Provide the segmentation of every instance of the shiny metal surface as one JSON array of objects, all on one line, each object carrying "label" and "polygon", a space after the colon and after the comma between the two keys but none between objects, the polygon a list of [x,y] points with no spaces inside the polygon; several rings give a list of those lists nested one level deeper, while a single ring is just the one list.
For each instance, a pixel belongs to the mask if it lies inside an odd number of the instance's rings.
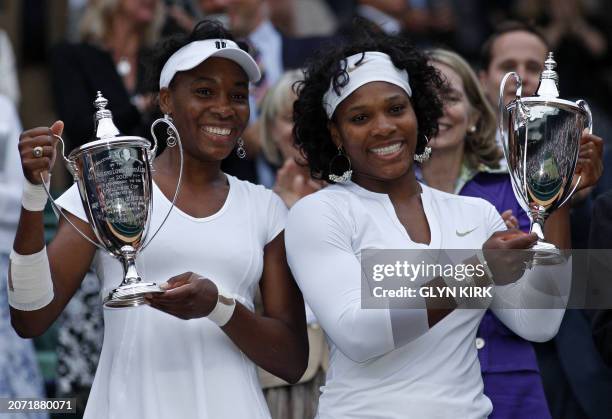
[{"label": "shiny metal surface", "polygon": [[[152,211],[152,162],[151,143],[143,137],[121,136],[113,123],[111,111],[104,109],[108,103],[99,91],[94,105],[98,108],[95,114],[96,129],[95,140],[86,144],[71,152],[64,160],[78,187],[80,197],[90,225],[97,239],[97,243],[91,240],[76,228],[57,206],[53,203],[58,212],[84,237],[93,244],[119,259],[123,266],[124,276],[120,286],[105,297],[104,304],[108,307],[132,307],[145,303],[144,294],[164,292],[155,284],[143,282],[136,269],[135,259],[138,251],[142,249],[148,232]],[[64,154],[62,140],[62,156]]]},{"label": "shiny metal surface", "polygon": [[152,209],[152,181],[149,171],[147,149],[137,144],[131,145],[122,144],[118,146],[110,146],[82,151],[73,156],[74,164],[81,175],[77,180],[82,201],[92,228],[100,243],[110,252],[117,257],[121,255],[120,249],[126,245],[132,246],[135,250],[139,249],[146,234]]},{"label": "shiny metal surface", "polygon": [[562,106],[557,107],[551,104],[542,105],[529,103],[525,104],[530,114],[527,120],[516,123],[518,118],[515,103],[508,105],[507,147],[509,168],[517,197],[525,210],[531,213],[532,217],[542,217],[544,212],[550,213],[559,206],[569,194],[578,156],[580,140],[583,129],[589,126],[586,112],[576,106],[573,110]]},{"label": "shiny metal surface", "polygon": [[[586,129],[592,132],[592,117],[587,104],[583,101],[573,102],[558,98],[557,84],[558,78],[554,69],[555,63],[551,52],[547,59],[537,96],[521,98],[521,80],[517,73],[507,73],[500,86],[499,119],[499,129],[515,196],[523,209],[527,212],[532,222],[531,231],[538,235],[539,241],[533,248],[539,252],[540,258],[553,257],[561,253],[555,246],[545,242],[543,234],[544,224],[549,214],[568,201],[578,185],[580,178],[574,179],[582,132]],[[516,98],[505,107],[503,101],[503,94],[506,82],[513,77],[518,85]]]}]

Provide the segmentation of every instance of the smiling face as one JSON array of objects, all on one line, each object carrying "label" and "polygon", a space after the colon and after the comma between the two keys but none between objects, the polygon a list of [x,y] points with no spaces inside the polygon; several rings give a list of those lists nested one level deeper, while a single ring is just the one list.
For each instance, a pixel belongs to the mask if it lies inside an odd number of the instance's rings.
[{"label": "smiling face", "polygon": [[336,109],[333,120],[330,124],[331,135],[336,146],[342,146],[350,159],[353,171],[353,180],[362,184],[371,181],[388,181],[397,179],[407,174],[410,170],[417,141],[417,119],[408,95],[401,87],[385,82],[371,82],[360,87],[344,100]]},{"label": "smiling face", "polygon": [[462,78],[450,67],[444,64],[433,62],[432,64],[441,74],[448,84],[448,88],[444,93],[443,98],[444,104],[443,111],[443,115],[438,121],[439,127],[439,131],[437,136],[431,139],[429,144],[434,150],[454,149],[458,147],[463,147],[466,134],[470,128],[476,124],[477,120],[477,114],[470,103],[466,94]]},{"label": "smiling face", "polygon": [[171,115],[180,134],[185,152],[202,161],[220,161],[229,155],[248,123],[249,118],[248,87],[248,77],[239,65],[227,59],[212,57],[191,70],[177,73],[173,80],[169,89],[162,89],[160,93],[160,105],[163,112]]}]

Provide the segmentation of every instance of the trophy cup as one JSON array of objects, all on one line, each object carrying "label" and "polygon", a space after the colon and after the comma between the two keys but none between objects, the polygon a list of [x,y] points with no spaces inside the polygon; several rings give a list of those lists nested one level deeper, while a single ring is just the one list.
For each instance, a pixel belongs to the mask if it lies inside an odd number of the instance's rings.
[{"label": "trophy cup", "polygon": [[[544,241],[543,228],[548,215],[553,211],[566,203],[575,191],[580,181],[580,175],[572,186],[579,151],[581,134],[586,127],[592,133],[592,115],[589,107],[583,99],[574,102],[558,98],[558,76],[555,70],[556,64],[551,51],[545,62],[545,69],[542,73],[537,93],[531,97],[521,97],[522,81],[516,72],[507,73],[502,80],[500,87],[499,108],[499,130],[502,140],[504,154],[507,161],[513,190],[518,201],[531,220],[531,231],[537,234],[538,240],[534,247],[534,263],[557,263],[562,260],[560,250],[553,245]],[[504,107],[504,99],[505,84],[510,77],[515,78],[517,85],[516,98]]]},{"label": "trophy cup", "polygon": [[[65,218],[86,240],[120,260],[123,268],[124,276],[121,285],[104,298],[103,304],[107,307],[119,308],[137,306],[145,303],[144,294],[164,292],[154,283],[144,282],[136,270],[135,257],[138,252],[144,250],[164,224],[173,208],[180,188],[183,160],[182,148],[177,130],[168,119],[158,119],[151,128],[154,141],[153,149],[149,140],[141,137],[120,135],[113,122],[111,112],[105,108],[109,102],[98,92],[94,104],[97,109],[94,117],[95,127],[95,139],[79,147],[71,152],[66,159],[64,152],[64,140],[58,136],[62,146],[61,155],[68,170],[77,184],[81,200],[90,225],[97,239],[98,243],[90,239],[74,225],[52,199],[46,186],[44,186],[55,210]],[[178,139],[181,165],[176,191],[170,208],[161,224],[149,242],[145,244],[152,212],[152,163],[157,151],[157,139],[153,131],[156,124],[162,121],[168,124],[168,145]]]}]

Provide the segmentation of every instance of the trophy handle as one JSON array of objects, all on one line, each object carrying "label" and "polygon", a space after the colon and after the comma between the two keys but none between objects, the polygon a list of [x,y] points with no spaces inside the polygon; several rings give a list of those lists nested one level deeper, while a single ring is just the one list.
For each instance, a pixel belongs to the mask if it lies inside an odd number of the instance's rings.
[{"label": "trophy handle", "polygon": [[506,126],[505,122],[507,119],[507,111],[504,102],[505,85],[510,77],[514,77],[517,85],[516,95],[517,107],[523,108],[521,100],[522,90],[522,81],[519,75],[515,72],[508,72],[503,78],[500,85],[498,107],[499,105],[499,113],[500,117],[498,123],[499,132],[501,136],[502,150],[507,161],[509,161],[509,153],[507,141],[508,141],[508,135],[505,126]]},{"label": "trophy handle", "polygon": [[[516,110],[518,118],[522,121],[526,121],[529,116],[529,112],[525,107],[522,101],[522,81],[519,75],[515,72],[509,72],[503,78],[500,85],[498,105],[499,109],[498,128],[501,137],[502,149],[505,158],[509,165],[508,169],[510,173],[511,185],[519,203],[524,210],[528,213],[528,200],[524,193],[520,192],[526,190],[525,185],[521,186],[513,174],[510,165],[511,159],[509,147],[509,139],[508,126],[509,114],[504,103],[504,94],[506,84],[509,78],[513,77],[517,85],[516,96]],[[523,182],[526,181],[525,173],[522,174]],[[525,168],[525,161],[523,165]],[[520,195],[521,199],[518,199]]]},{"label": "trophy handle", "polygon": [[576,104],[586,112],[588,120],[588,124],[589,134],[593,134],[593,120],[592,113],[590,107],[586,101],[581,99],[576,102]]},{"label": "trophy handle", "polygon": [[66,168],[73,177],[74,179],[78,171],[75,164],[65,156],[65,143],[62,137],[56,134],[53,134],[54,137],[58,139],[61,145],[61,156],[64,162]]},{"label": "trophy handle", "polygon": [[[588,126],[587,126],[589,134],[592,134],[593,130],[593,119],[591,110],[587,102],[581,99],[581,100],[576,101],[576,105],[577,105],[586,112],[588,122]],[[562,206],[572,197],[580,183],[581,179],[581,176],[578,176],[576,183],[570,192],[567,196],[558,207]],[[578,148],[577,154],[580,152]]]},{"label": "trophy handle", "polygon": [[56,213],[61,215],[73,228],[79,235],[96,247],[102,250],[106,251],[106,249],[98,243],[92,240],[88,237],[77,227],[70,220],[64,213],[62,209],[56,203],[52,197],[48,188],[46,184],[42,173],[40,174],[41,178],[43,187],[53,208]]},{"label": "trophy handle", "polygon": [[[164,118],[159,118],[152,123],[151,128],[151,133],[154,140],[154,146],[149,155],[150,156],[149,163],[152,167],[157,150],[157,146],[158,142],[154,130],[155,126],[162,122],[168,124],[168,130],[172,130],[174,132],[168,132],[169,138],[175,135],[175,139],[179,146],[180,166],[176,189],[169,209],[158,228],[148,241],[142,245],[140,251],[143,251],[151,242],[159,232],[165,223],[175,205],[181,187],[184,162],[182,142],[178,131],[168,116],[164,114]],[[171,146],[169,141],[167,146]]]},{"label": "trophy handle", "polygon": [[[42,185],[55,212],[60,215],[76,230],[79,235],[92,244],[98,248],[102,250],[107,250],[98,243],[92,240],[88,237],[78,228],[70,221],[63,211],[55,202],[46,183],[42,172],[40,175],[42,181]],[[58,139],[60,143],[62,148],[61,153],[62,158],[67,169],[73,177],[76,182],[76,175],[78,171],[75,164],[65,156],[65,143],[62,137],[56,134],[53,134],[54,137]]]},{"label": "trophy handle", "polygon": [[151,169],[152,167],[152,162],[156,156],[158,148],[158,141],[156,136],[154,132],[154,129],[159,123],[164,122],[169,122],[169,118],[157,118],[152,124],[150,128],[150,131],[152,135],[153,141],[153,148],[148,152],[149,160],[151,164]]}]

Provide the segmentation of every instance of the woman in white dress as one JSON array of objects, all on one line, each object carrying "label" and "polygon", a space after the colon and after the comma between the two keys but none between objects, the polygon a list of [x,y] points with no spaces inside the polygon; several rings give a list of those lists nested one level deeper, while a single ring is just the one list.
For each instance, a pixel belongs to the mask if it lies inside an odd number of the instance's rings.
[{"label": "woman in white dress", "polygon": [[[202,22],[190,35],[172,38],[157,48],[161,110],[172,117],[181,136],[184,149],[184,166],[182,187],[175,207],[159,234],[137,258],[140,273],[150,282],[164,283],[165,293],[147,297],[149,304],[132,309],[104,310],[105,333],[102,353],[84,417],[88,418],[270,418],[257,380],[256,364],[289,382],[297,382],[306,367],[308,353],[303,300],[286,263],[283,234],[287,207],[273,192],[222,173],[220,162],[232,152],[249,120],[249,82],[260,78],[256,63],[218,23]],[[122,272],[119,263],[81,238],[67,223],[61,221],[57,234],[47,249],[44,244],[41,206],[47,201],[41,194],[40,174],[51,169],[56,156],[52,134],[61,134],[63,124],[59,121],[49,128],[34,128],[23,133],[20,142],[23,169],[27,180],[20,223],[11,257],[12,285],[9,297],[13,325],[21,336],[37,336],[49,327],[72,296],[92,262],[105,295],[120,283]],[[155,161],[151,229],[158,227],[170,206],[179,171],[178,147],[168,147]],[[57,200],[73,223],[93,238],[75,186]],[[264,315],[254,314],[253,297],[258,285],[263,297]],[[42,146],[42,157],[34,150]]]},{"label": "woman in white dress", "polygon": [[[452,298],[419,296],[401,302],[408,308],[364,309],[362,295],[363,251],[371,249],[396,249],[417,250],[427,257],[444,254],[453,261],[453,249],[483,249],[491,270],[473,283],[483,285],[521,278],[505,290],[517,298],[519,310],[494,310],[500,319],[511,329],[532,340],[546,340],[555,335],[564,310],[526,310],[528,301],[536,308],[560,307],[562,288],[540,298],[522,261],[509,253],[505,265],[492,258],[489,249],[527,249],[537,237],[507,228],[494,207],[482,199],[452,195],[428,187],[416,181],[414,163],[428,158],[427,138],[435,135],[443,107],[437,95],[445,86],[438,73],[427,63],[427,59],[404,40],[381,34],[367,33],[351,44],[329,49],[310,63],[294,109],[296,142],[306,156],[313,175],[333,184],[301,199],[290,210],[285,237],[289,264],[306,300],[327,335],[330,346],[330,365],[319,403],[318,418],[486,418],[493,406],[484,394],[475,341],[478,326],[485,309],[457,309],[470,301]],[[449,278],[422,278],[424,284],[444,287]],[[582,169],[597,174],[597,155]],[[566,243],[567,233],[560,230],[555,240]],[[499,292],[493,298],[493,304],[501,301]],[[483,254],[474,255],[482,266]],[[553,275],[536,278],[552,281]],[[568,275],[561,264],[559,273]]]}]

